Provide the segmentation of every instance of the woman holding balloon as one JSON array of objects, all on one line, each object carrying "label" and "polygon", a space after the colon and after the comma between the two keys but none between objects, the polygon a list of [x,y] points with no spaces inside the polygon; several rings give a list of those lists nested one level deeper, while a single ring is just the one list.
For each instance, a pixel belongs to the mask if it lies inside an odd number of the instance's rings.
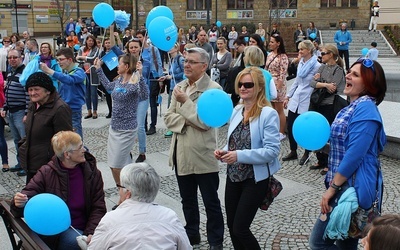
[{"label": "woman holding balloon", "polygon": [[[294,122],[299,115],[308,111],[310,104],[310,97],[313,89],[310,87],[310,83],[320,66],[316,56],[313,56],[314,45],[311,41],[306,40],[299,43],[299,55],[301,58],[297,70],[297,76],[283,103],[284,107],[288,109],[287,126],[288,134],[290,145],[290,153],[282,158],[283,161],[293,160],[297,159],[297,143],[293,136],[293,126]],[[308,153],[307,150],[299,162],[304,164],[308,157]]]},{"label": "woman holding balloon", "polygon": [[332,124],[330,137],[329,153],[328,165],[329,169],[325,179],[326,190],[320,203],[321,213],[315,224],[309,240],[311,249],[333,249],[335,243],[339,249],[358,249],[358,238],[347,238],[341,241],[323,234],[330,220],[331,211],[335,209],[342,193],[350,187],[354,187],[357,195],[358,209],[368,210],[375,204],[379,212],[381,207],[383,179],[380,168],[379,155],[383,150],[386,140],[382,119],[377,106],[383,101],[387,87],[384,71],[379,63],[365,58],[359,58],[351,67],[346,77],[346,84],[343,92],[350,100],[350,104],[339,112]]},{"label": "woman holding balloon", "polygon": [[264,199],[268,186],[269,170],[271,175],[276,173],[281,167],[278,158],[280,149],[279,132],[279,118],[277,113],[271,106],[265,95],[265,80],[262,71],[257,67],[248,67],[239,73],[235,82],[235,92],[240,95],[242,102],[235,107],[229,124],[228,135],[228,144],[221,150],[215,150],[214,154],[217,159],[227,164],[227,175],[225,195],[225,203],[227,219],[227,223],[234,248],[237,249],[261,249],[257,240],[250,230],[250,226],[259,207]]},{"label": "woman holding balloon", "polygon": [[[81,137],[77,133],[70,131],[60,131],[52,137],[51,144],[55,154],[50,162],[40,168],[37,173],[30,181],[22,191],[15,194],[11,204],[11,210],[21,217],[24,212],[25,219],[30,227],[36,228],[37,233],[44,235],[51,235],[48,230],[60,232],[56,237],[45,238],[45,242],[53,249],[80,249],[77,242],[76,237],[82,234],[87,236],[86,242],[89,243],[96,227],[106,212],[102,177],[101,172],[97,169],[95,157],[85,150]],[[47,223],[51,223],[51,217],[47,221],[44,217],[39,225],[30,225],[31,218],[40,215],[41,206],[53,206],[45,200],[36,201],[35,205],[29,205],[29,199],[39,194],[48,193],[53,194],[59,197],[67,204],[70,214],[63,214],[57,217],[58,222],[51,226]],[[70,223],[66,223],[62,221],[71,219]],[[58,211],[54,211],[54,215],[60,215]],[[63,228],[65,224],[69,224],[67,228]]]}]

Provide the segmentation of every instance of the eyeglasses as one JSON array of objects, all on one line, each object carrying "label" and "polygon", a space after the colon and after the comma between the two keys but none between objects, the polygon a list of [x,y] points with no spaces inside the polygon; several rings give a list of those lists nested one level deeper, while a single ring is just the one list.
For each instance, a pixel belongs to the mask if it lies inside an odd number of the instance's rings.
[{"label": "eyeglasses", "polygon": [[7,59],[14,59],[21,58],[19,56],[8,56]]},{"label": "eyeglasses", "polygon": [[376,72],[374,67],[374,63],[373,60],[366,58],[360,58],[355,62],[358,63],[362,63],[363,66],[367,68],[369,68],[373,71],[374,75]]},{"label": "eyeglasses", "polygon": [[254,87],[254,83],[252,82],[239,82],[238,85],[239,90],[242,86],[247,89],[252,88]]},{"label": "eyeglasses", "polygon": [[57,62],[61,62],[67,59],[69,58],[64,58],[66,57],[62,58],[58,57],[60,58],[56,58]]},{"label": "eyeglasses", "polygon": [[85,149],[84,146],[84,144],[82,144],[77,148],[79,149],[75,149],[69,150],[70,152],[77,151],[82,151],[80,150]]},{"label": "eyeglasses", "polygon": [[206,62],[197,61],[189,60],[185,59],[184,62],[186,64],[193,65],[201,63],[205,64],[204,63]]},{"label": "eyeglasses", "polygon": [[329,52],[321,52],[321,56],[325,56],[326,55],[331,53]]}]

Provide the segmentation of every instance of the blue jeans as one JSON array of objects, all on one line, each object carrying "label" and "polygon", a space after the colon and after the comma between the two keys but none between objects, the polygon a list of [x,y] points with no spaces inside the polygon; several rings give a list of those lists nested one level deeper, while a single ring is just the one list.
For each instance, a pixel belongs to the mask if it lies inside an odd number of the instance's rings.
[{"label": "blue jeans", "polygon": [[85,96],[86,102],[86,106],[88,110],[92,110],[92,103],[93,105],[93,110],[96,111],[97,111],[98,103],[98,95],[97,90],[98,86],[96,85],[91,85],[89,81],[87,81],[86,86],[86,91]]},{"label": "blue jeans", "polygon": [[[80,248],[77,242],[76,237],[79,236],[71,227],[65,231],[60,234],[58,246],[57,250],[80,250]],[[76,229],[76,230],[82,234],[83,232],[82,230]]]},{"label": "blue jeans", "polygon": [[18,143],[21,139],[25,137],[26,133],[25,132],[25,126],[23,122],[23,118],[25,115],[25,110],[20,110],[13,113],[9,112],[8,111],[9,124],[12,134],[14,141],[15,148],[17,153],[17,160],[19,166],[18,153]]},{"label": "blue jeans", "polygon": [[83,141],[82,121],[82,110],[72,110],[72,124],[74,131],[80,135]]},{"label": "blue jeans", "polygon": [[147,100],[140,101],[138,104],[137,113],[137,120],[138,128],[137,132],[139,144],[139,153],[143,155],[146,151],[146,138],[145,123],[147,112],[147,110],[149,106],[149,99],[145,99]]},{"label": "blue jeans", "polygon": [[[315,224],[310,236],[309,241],[309,245],[312,250],[322,250],[326,249],[331,250],[337,249],[348,250],[357,250],[358,246],[358,239],[351,238],[344,240],[334,240],[327,238],[324,241],[323,236],[326,228],[330,218],[330,213],[328,213],[324,222],[320,218],[322,214],[321,213]],[[340,197],[345,191],[348,187],[348,185],[344,184],[339,192],[329,201],[329,205],[334,209],[337,205]]]},{"label": "blue jeans", "polygon": [[220,202],[217,191],[219,186],[219,178],[218,171],[214,173],[200,174],[194,174],[182,176],[176,175],[180,193],[182,200],[183,210],[186,222],[185,230],[188,236],[191,237],[199,234],[200,216],[199,211],[197,191],[199,187],[201,193],[207,216],[207,222],[206,226],[208,243],[212,246],[218,245],[223,243],[224,225]]},{"label": "blue jeans", "polygon": [[5,122],[3,118],[0,118],[0,153],[2,160],[2,164],[8,164],[8,149],[6,141],[4,136],[4,132]]}]

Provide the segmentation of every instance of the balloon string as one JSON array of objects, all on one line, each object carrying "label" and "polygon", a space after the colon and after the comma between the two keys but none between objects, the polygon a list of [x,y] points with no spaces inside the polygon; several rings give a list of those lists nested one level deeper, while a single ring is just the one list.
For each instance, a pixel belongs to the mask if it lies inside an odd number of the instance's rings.
[{"label": "balloon string", "polygon": [[79,236],[82,236],[82,234],[78,231],[71,225],[70,228],[74,230]]}]

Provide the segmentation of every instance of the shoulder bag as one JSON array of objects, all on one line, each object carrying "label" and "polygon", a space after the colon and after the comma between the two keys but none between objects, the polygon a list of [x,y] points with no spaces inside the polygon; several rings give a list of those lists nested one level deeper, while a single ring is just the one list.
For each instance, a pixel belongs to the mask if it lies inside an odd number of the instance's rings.
[{"label": "shoulder bag", "polygon": [[271,175],[270,172],[269,164],[267,162],[268,174],[269,174],[268,181],[268,186],[267,191],[265,197],[262,202],[259,208],[262,210],[266,211],[272,203],[274,200],[279,194],[282,191],[283,187],[281,183],[281,182]]}]

